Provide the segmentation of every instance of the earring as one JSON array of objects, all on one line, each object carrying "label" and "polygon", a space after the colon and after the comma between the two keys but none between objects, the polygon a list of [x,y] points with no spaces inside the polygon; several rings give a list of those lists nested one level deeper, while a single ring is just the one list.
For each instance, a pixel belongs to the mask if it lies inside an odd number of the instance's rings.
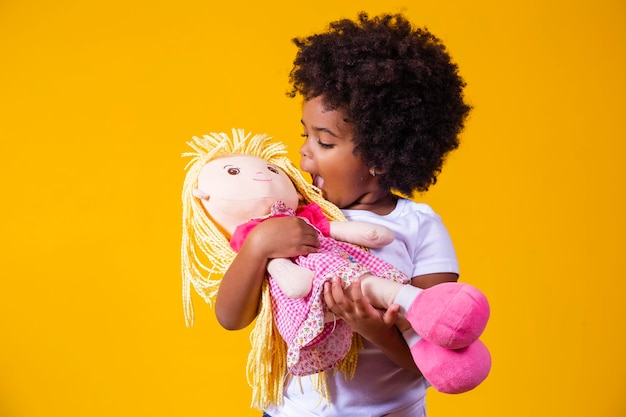
[{"label": "earring", "polygon": [[375,168],[370,168],[369,173],[370,171],[370,174],[374,177],[376,176],[376,172]]}]

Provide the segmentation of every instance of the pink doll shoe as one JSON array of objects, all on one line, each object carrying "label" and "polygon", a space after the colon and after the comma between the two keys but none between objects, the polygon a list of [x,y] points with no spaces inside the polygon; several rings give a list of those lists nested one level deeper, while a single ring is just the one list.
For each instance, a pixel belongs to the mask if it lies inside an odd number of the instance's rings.
[{"label": "pink doll shoe", "polygon": [[439,346],[451,349],[466,347],[479,338],[485,328],[489,318],[490,310],[487,299],[483,293],[469,284],[453,282],[449,282],[436,285],[421,292],[416,299],[407,310],[406,317],[415,331],[424,339]]},{"label": "pink doll shoe", "polygon": [[429,342],[423,338],[411,348],[413,359],[427,381],[439,392],[451,394],[457,394],[469,391],[478,386],[489,374],[491,367],[491,357],[487,348],[480,340],[476,340],[468,346],[460,349],[447,349]]},{"label": "pink doll shoe", "polygon": [[456,282],[439,284],[421,292],[408,309],[406,317],[417,334],[421,336],[421,340],[411,347],[411,353],[416,364],[426,379],[437,391],[453,394],[469,391],[479,385],[488,376],[491,366],[491,356],[486,346],[478,339],[485,328],[489,318],[490,310],[487,299],[483,293],[471,285]]}]

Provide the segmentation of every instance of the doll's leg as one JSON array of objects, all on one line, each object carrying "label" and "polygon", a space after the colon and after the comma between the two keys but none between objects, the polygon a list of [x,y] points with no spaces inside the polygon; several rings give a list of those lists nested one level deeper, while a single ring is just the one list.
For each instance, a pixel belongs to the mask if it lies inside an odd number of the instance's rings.
[{"label": "doll's leg", "polygon": [[485,328],[490,314],[489,304],[484,294],[470,284],[450,282],[436,285],[428,289],[424,290],[408,285],[404,286],[398,293],[393,303],[400,305],[400,315],[405,317],[419,336],[434,344],[450,349],[456,349],[465,347],[477,340]]},{"label": "doll's leg", "polygon": [[363,294],[377,307],[386,308],[393,303],[400,306],[400,315],[411,325],[401,332],[410,349],[414,361],[426,379],[437,391],[453,394],[469,391],[479,385],[487,376],[491,368],[491,356],[486,346],[478,339],[486,324],[489,314],[489,308],[485,296],[472,286],[460,283],[448,283],[440,284],[425,290],[409,285],[404,285],[371,275],[367,274],[361,277]]},{"label": "doll's leg", "polygon": [[[408,284],[402,284],[398,282],[388,280],[372,274],[368,273],[360,277],[362,291],[372,305],[381,309],[386,309],[391,305],[395,303],[397,304],[396,299],[401,291]],[[405,295],[405,303],[410,304],[409,297],[415,299],[421,290],[417,287],[413,287],[417,292]]]},{"label": "doll's leg", "polygon": [[464,348],[458,349],[446,349],[423,339],[411,347],[411,353],[416,364],[428,382],[439,392],[454,394],[466,392],[478,386],[489,374],[491,367],[491,356],[488,349],[479,339]]},{"label": "doll's leg", "polygon": [[486,297],[477,289],[470,285],[462,283],[442,283],[425,290],[409,285],[404,285],[368,274],[361,276],[361,286],[363,293],[374,306],[385,309],[392,304],[400,305],[400,316],[405,318],[420,337],[426,338],[430,342],[443,347],[454,349],[467,346],[478,338],[486,326],[489,316],[489,307]]},{"label": "doll's leg", "polygon": [[491,367],[491,357],[488,349],[478,338],[485,327],[489,314],[489,308],[486,299],[482,293],[467,284],[455,283],[445,283],[423,290],[408,285],[397,295],[396,304],[412,326],[401,333],[410,349],[414,361],[428,382],[439,392],[453,394],[463,393],[477,387],[489,374]]}]

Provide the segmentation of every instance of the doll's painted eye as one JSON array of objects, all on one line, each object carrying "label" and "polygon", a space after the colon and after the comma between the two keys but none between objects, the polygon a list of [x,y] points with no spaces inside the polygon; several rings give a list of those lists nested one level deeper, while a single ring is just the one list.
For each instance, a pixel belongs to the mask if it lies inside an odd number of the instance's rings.
[{"label": "doll's painted eye", "polygon": [[275,174],[279,174],[279,173],[278,169],[272,166],[268,166],[267,169],[271,172]]},{"label": "doll's painted eye", "polygon": [[231,175],[238,175],[240,173],[240,169],[238,168],[230,167],[232,168],[228,168],[227,173]]}]

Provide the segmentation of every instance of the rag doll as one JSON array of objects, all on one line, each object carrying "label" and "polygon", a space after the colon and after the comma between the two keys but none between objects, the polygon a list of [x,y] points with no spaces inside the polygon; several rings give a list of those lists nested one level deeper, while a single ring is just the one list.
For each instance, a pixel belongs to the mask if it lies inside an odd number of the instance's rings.
[{"label": "rag doll", "polygon": [[[317,231],[321,246],[317,253],[290,259],[274,259],[268,263],[268,279],[253,335],[259,339],[249,357],[248,369],[254,391],[258,384],[271,386],[269,398],[256,397],[252,404],[262,405],[280,399],[282,374],[276,372],[276,364],[283,364],[284,358],[259,355],[259,349],[266,350],[276,329],[287,347],[276,351],[286,356],[285,371],[296,376],[321,373],[340,364],[355,363],[353,331],[344,321],[335,319],[325,306],[322,293],[323,283],[338,275],[345,288],[357,277],[362,281],[364,294],[376,300],[386,299],[382,295],[389,294],[387,305],[381,301],[375,306],[385,309],[401,291],[410,301],[402,310],[416,337],[409,343],[414,360],[431,385],[441,392],[458,393],[473,389],[487,376],[491,364],[488,350],[478,339],[488,320],[489,306],[483,294],[467,284],[449,283],[422,290],[407,285],[411,280],[399,270],[372,255],[360,246],[373,247],[389,243],[394,235],[384,227],[367,223],[347,222],[336,207],[324,200],[317,189],[306,182],[300,173],[286,157],[285,145],[270,142],[266,135],[246,135],[240,130],[234,130],[232,139],[223,133],[196,138],[190,144],[194,149],[183,191],[183,293],[188,324],[192,322],[189,283],[209,302],[220,282],[212,276],[223,274],[250,230],[266,219],[275,216],[297,216],[305,220]],[[271,364],[250,363],[262,360]]]}]

